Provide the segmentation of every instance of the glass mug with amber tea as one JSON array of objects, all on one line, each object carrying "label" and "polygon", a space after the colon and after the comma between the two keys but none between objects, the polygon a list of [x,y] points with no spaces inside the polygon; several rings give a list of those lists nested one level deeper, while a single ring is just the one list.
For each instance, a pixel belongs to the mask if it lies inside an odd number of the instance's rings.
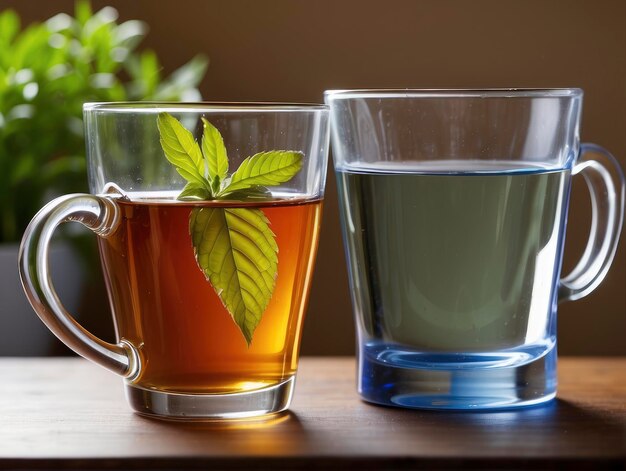
[{"label": "glass mug with amber tea", "polygon": [[[328,111],[325,105],[252,104],[99,103],[84,105],[90,193],[61,196],[44,207],[34,218],[24,235],[20,256],[20,271],[26,294],[37,313],[50,330],[77,353],[124,377],[129,405],[139,413],[171,418],[237,418],[268,414],[288,409],[293,390],[302,328],[318,241],[328,153]],[[102,341],[81,327],[64,308],[56,294],[49,275],[48,254],[50,239],[57,225],[70,221],[78,221],[96,233],[118,341],[115,345]]]},{"label": "glass mug with amber tea", "polygon": [[[359,393],[370,402],[406,407],[441,409],[488,409],[526,406],[549,401],[556,394],[556,309],[559,301],[576,300],[590,293],[604,278],[615,254],[624,212],[624,175],[612,155],[597,146],[578,143],[583,91],[576,89],[553,90],[351,90],[326,92],[326,100],[331,108],[331,132],[344,235],[359,342]],[[564,278],[560,274],[571,180],[582,176],[590,189],[593,215],[588,245],[577,266]]]}]

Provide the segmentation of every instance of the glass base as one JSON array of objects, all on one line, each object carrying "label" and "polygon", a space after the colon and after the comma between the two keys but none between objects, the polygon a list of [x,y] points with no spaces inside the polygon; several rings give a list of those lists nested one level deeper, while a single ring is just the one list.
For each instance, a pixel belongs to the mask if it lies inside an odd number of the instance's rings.
[{"label": "glass base", "polygon": [[262,416],[285,411],[290,405],[295,382],[295,376],[279,384],[265,388],[241,393],[223,394],[182,394],[146,389],[128,384],[126,386],[126,396],[131,407],[138,413],[158,418],[173,420],[209,420],[236,419]]},{"label": "glass base", "polygon": [[488,357],[490,361],[486,361],[485,355],[450,355],[440,354],[432,355],[429,362],[426,354],[419,354],[419,358],[412,362],[410,357],[393,353],[388,350],[373,352],[366,346],[361,355],[359,377],[359,392],[364,400],[377,404],[419,409],[454,410],[502,410],[537,405],[552,400],[556,395],[556,348],[551,347],[541,356],[519,363],[504,355],[501,362],[496,360],[497,353]]}]

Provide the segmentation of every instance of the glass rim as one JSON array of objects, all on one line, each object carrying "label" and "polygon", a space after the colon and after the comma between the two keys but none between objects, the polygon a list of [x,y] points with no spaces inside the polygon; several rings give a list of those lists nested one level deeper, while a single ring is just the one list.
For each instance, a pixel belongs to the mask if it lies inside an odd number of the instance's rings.
[{"label": "glass rim", "polygon": [[575,98],[583,96],[583,90],[579,88],[495,88],[473,89],[391,89],[339,89],[325,90],[324,95],[325,99],[353,99],[372,98],[376,99],[419,98],[561,98]]},{"label": "glass rim", "polygon": [[227,102],[211,101],[203,102],[141,101],[122,101],[118,102],[88,102],[83,104],[83,112],[97,111],[120,112],[179,112],[183,111],[196,112],[294,112],[329,111],[328,105],[315,103],[262,102]]}]

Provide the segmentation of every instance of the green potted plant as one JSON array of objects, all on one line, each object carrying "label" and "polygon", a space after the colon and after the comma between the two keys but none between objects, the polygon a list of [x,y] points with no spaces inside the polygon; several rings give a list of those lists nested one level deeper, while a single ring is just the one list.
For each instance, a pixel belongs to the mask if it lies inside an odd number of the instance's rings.
[{"label": "green potted plant", "polygon": [[[88,1],[78,1],[73,16],[61,13],[40,24],[33,24],[22,30],[18,14],[11,10],[0,11],[0,268],[0,354],[45,354],[47,333],[28,305],[20,287],[17,271],[17,253],[19,241],[26,226],[35,213],[49,200],[59,194],[86,191],[85,148],[82,121],[82,106],[84,102],[149,100],[170,101],[197,101],[201,99],[197,86],[204,76],[208,63],[206,58],[198,55],[167,77],[162,77],[160,64],[156,54],[151,50],[136,51],[148,31],[144,22],[133,20],[119,23],[116,9],[106,7],[94,13]],[[77,267],[77,257],[69,244],[60,244],[51,255],[51,265],[58,268],[54,281],[61,296],[71,310],[79,298],[77,288],[85,277]]]}]

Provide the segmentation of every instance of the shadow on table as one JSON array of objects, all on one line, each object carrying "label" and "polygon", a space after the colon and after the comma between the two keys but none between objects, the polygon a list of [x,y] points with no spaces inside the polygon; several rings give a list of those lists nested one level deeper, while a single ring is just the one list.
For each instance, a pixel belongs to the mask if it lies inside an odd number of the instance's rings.
[{"label": "shadow on table", "polygon": [[241,451],[250,454],[271,455],[275,453],[284,453],[286,449],[296,451],[300,444],[304,442],[307,433],[299,417],[290,411],[260,419],[240,419],[224,421],[206,421],[188,422],[159,420],[138,415],[139,420],[146,422],[147,428],[153,433],[167,435],[172,443],[189,453],[198,452],[206,453],[210,448],[228,455]]},{"label": "shadow on table", "polygon": [[560,399],[556,399],[547,404],[523,409],[488,412],[473,411],[467,412],[423,411],[388,408],[381,406],[371,406],[376,409],[385,411],[383,415],[415,434],[421,429],[429,433],[431,439],[439,434],[443,436],[456,435],[478,445],[501,449],[510,449],[512,454],[521,449],[532,449],[549,454],[558,454],[559,450],[568,453],[574,452],[584,454],[603,450],[611,454],[626,455],[626,424],[621,418],[593,409],[593,406],[584,406]]},{"label": "shadow on table", "polygon": [[330,417],[289,412],[261,420],[242,420],[223,422],[170,422],[138,417],[138,424],[146,425],[135,440],[155,443],[154,434],[159,436],[158,442],[166,445],[154,453],[177,465],[186,460],[198,464],[207,456],[224,467],[244,462],[255,468],[261,462],[268,468],[280,458],[281,466],[303,467],[307,459],[314,455],[320,464],[333,457],[342,457],[350,464],[363,468],[412,449],[415,454],[393,462],[395,467],[411,467],[418,462],[434,466],[443,463],[472,466],[476,469],[513,465],[523,468],[546,467],[550,469],[559,463],[578,467],[587,464],[590,470],[599,463],[609,466],[621,466],[626,449],[626,424],[617,418],[593,408],[557,399],[547,405],[517,410],[494,412],[446,412],[422,411],[376,406],[366,403],[356,403],[354,409],[338,410]]},{"label": "shadow on table", "polygon": [[561,399],[556,399],[546,404],[524,408],[489,412],[483,411],[446,412],[438,411],[414,411],[421,416],[435,416],[444,421],[451,420],[458,424],[465,423],[472,425],[480,424],[509,427],[514,426],[540,424],[557,424],[561,425],[574,424],[578,427],[588,428],[598,426],[613,426],[624,429],[625,425],[621,420],[615,419],[609,414],[598,411]]}]

